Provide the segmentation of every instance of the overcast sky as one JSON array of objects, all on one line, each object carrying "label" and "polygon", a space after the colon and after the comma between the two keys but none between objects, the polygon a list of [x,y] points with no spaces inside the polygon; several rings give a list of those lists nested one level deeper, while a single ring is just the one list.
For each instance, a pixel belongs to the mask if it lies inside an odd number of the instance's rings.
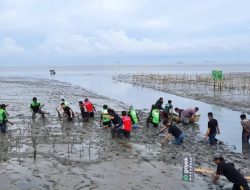
[{"label": "overcast sky", "polygon": [[250,0],[209,0],[205,1],[197,0],[101,0],[0,0],[0,64],[21,64],[25,63],[34,64],[97,62],[107,62],[122,61],[129,62],[158,61],[162,62],[195,61],[214,60],[219,62],[242,61],[248,62],[250,58]]}]

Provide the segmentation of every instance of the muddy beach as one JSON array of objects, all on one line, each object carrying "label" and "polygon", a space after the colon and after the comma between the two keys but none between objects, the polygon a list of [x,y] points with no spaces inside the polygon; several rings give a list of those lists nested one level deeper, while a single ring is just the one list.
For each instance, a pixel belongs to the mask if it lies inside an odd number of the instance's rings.
[{"label": "muddy beach", "polygon": [[[1,92],[0,99],[1,103],[10,104],[7,108],[9,115],[9,120],[13,122],[13,126],[9,126],[7,134],[0,134],[0,176],[1,190],[69,190],[92,189],[129,189],[133,190],[142,189],[198,189],[231,189],[232,185],[222,177],[218,186],[211,183],[211,174],[195,174],[194,182],[182,182],[182,162],[184,156],[189,155],[195,159],[195,167],[215,170],[216,166],[212,163],[212,159],[215,154],[221,154],[229,161],[233,162],[245,176],[249,176],[250,153],[238,154],[225,145],[217,145],[210,148],[199,135],[199,126],[195,124],[187,127],[180,126],[186,137],[184,144],[178,147],[167,143],[163,148],[159,143],[162,136],[154,136],[158,131],[152,128],[144,128],[147,114],[139,110],[141,120],[139,129],[132,132],[131,139],[112,139],[108,129],[102,129],[99,124],[101,107],[104,103],[117,110],[127,110],[128,106],[119,101],[119,97],[115,100],[100,96],[76,86],[53,80],[41,80],[29,78],[0,78]],[[75,119],[72,123],[59,119],[55,109],[59,104],[61,97],[65,98],[75,112],[79,112],[77,102],[87,97],[94,103],[97,110],[95,119],[88,122],[82,122],[80,117]],[[33,122],[29,108],[33,96],[36,96],[41,103],[45,103],[46,119],[44,120],[38,116]]]}]

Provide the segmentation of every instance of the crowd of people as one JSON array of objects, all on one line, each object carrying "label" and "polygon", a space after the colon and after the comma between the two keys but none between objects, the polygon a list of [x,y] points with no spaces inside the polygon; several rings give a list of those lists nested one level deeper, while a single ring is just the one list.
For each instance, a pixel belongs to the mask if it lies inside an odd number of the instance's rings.
[{"label": "crowd of people", "polygon": [[[158,128],[160,132],[158,134],[162,133],[166,130],[168,131],[161,141],[162,146],[167,142],[177,145],[184,143],[185,135],[179,127],[178,123],[182,123],[184,126],[195,121],[196,114],[200,109],[197,107],[185,109],[173,108],[172,100],[168,100],[165,106],[163,106],[163,98],[161,97],[151,107],[148,118],[146,120],[146,127],[150,127],[151,125],[155,128]],[[100,122],[100,126],[104,128],[110,128],[112,138],[120,138],[124,137],[129,139],[132,131],[132,129],[137,129],[139,126],[140,119],[136,110],[131,105],[127,111],[125,110],[118,114],[115,110],[111,108],[107,105],[103,105],[103,108],[101,112]],[[216,174],[213,181],[216,182],[220,175],[225,175],[228,179],[230,181],[234,183],[233,189],[248,190],[249,188],[247,183],[239,172],[235,169],[233,165],[225,162],[223,157],[215,157],[214,161],[218,166]],[[212,112],[208,112],[208,128],[206,134],[204,135],[206,140],[208,141],[210,145],[214,145],[220,142],[215,136],[220,133],[218,122],[214,117]],[[87,97],[83,101],[79,101],[79,107],[83,122],[88,122],[90,119],[95,117],[96,109],[92,102]],[[75,115],[69,104],[65,99],[61,99],[60,106],[56,109],[59,118],[65,117],[68,122],[72,122]],[[250,134],[250,121],[245,114],[241,114],[240,116],[242,128],[242,142],[249,142]],[[7,123],[14,124],[8,120],[8,112],[5,110],[8,105],[2,104],[0,106],[0,129],[2,133],[6,133],[6,129]],[[43,119],[46,117],[45,113],[42,109],[44,105],[39,102],[35,96],[30,104],[30,108],[32,111],[32,119],[35,119],[36,114],[40,114]],[[159,128],[160,123],[162,123],[163,127]]]}]

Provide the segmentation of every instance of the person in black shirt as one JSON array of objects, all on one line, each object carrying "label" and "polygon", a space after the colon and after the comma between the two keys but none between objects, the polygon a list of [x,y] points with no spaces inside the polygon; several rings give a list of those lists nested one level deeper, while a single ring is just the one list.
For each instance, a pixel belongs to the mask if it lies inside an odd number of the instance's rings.
[{"label": "person in black shirt", "polygon": [[64,115],[67,117],[68,121],[72,121],[74,117],[74,113],[70,107],[65,105],[65,103],[61,103],[61,106],[64,112]]},{"label": "person in black shirt", "polygon": [[218,156],[214,158],[214,161],[217,165],[217,169],[216,174],[213,179],[214,184],[219,179],[220,175],[224,175],[228,180],[234,184],[232,189],[235,190],[249,190],[249,188],[248,184],[246,180],[240,172],[235,168],[233,163],[227,163],[225,162],[223,157],[219,156]]},{"label": "person in black shirt", "polygon": [[156,108],[160,110],[163,110],[163,106],[162,108],[163,102],[163,98],[161,98],[163,97],[159,98],[155,104]]},{"label": "person in black shirt", "polygon": [[178,112],[178,118],[176,120],[177,123],[180,123],[181,121],[181,113],[185,110],[181,109],[180,109],[176,107],[174,110],[177,114]]},{"label": "person in black shirt", "polygon": [[210,112],[208,114],[208,120],[209,118],[208,125],[208,129],[205,135],[206,140],[209,136],[209,141],[210,145],[212,145],[216,143],[217,143],[218,140],[216,138],[216,134],[220,134],[220,130],[219,129],[217,120],[213,118],[213,114],[214,113]]},{"label": "person in black shirt", "polygon": [[170,140],[173,135],[175,137],[175,141],[174,139],[173,144],[179,145],[183,143],[184,138],[184,134],[183,133],[177,126],[172,124],[169,120],[164,120],[163,123],[164,127],[160,130],[163,131],[166,129],[168,129],[168,133],[161,142],[163,145],[166,141]]},{"label": "person in black shirt", "polygon": [[90,116],[83,102],[81,101],[79,101],[79,106],[81,113],[83,121],[83,122],[87,122],[88,121]]},{"label": "person in black shirt", "polygon": [[113,126],[111,130],[111,134],[113,138],[117,132],[118,129],[121,128],[122,124],[123,124],[122,120],[118,114],[112,109],[108,108],[110,109],[107,110],[109,115],[110,115],[110,118],[112,122]]}]

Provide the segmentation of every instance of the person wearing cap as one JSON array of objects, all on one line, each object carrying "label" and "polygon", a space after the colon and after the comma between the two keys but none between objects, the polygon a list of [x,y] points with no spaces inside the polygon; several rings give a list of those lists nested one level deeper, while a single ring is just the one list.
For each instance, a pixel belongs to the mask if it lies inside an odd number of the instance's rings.
[{"label": "person wearing cap", "polygon": [[159,131],[163,132],[166,129],[168,129],[168,134],[166,134],[164,138],[161,140],[161,144],[163,144],[167,141],[170,141],[172,137],[176,138],[173,140],[173,144],[179,145],[183,143],[184,139],[184,135],[182,131],[175,125],[174,125],[168,120],[164,120],[163,123],[164,127]]},{"label": "person wearing cap", "polygon": [[36,114],[38,113],[42,115],[42,118],[45,118],[45,114],[41,109],[44,105],[44,103],[41,107],[41,104],[38,102],[36,97],[33,97],[32,102],[30,105],[30,107],[32,111],[32,119],[34,119]]},{"label": "person wearing cap", "polygon": [[90,102],[88,98],[85,98],[84,102],[84,106],[86,107],[88,114],[89,112],[89,117],[92,118],[94,118],[94,114],[95,108],[91,102]]},{"label": "person wearing cap", "polygon": [[216,143],[217,143],[218,140],[216,138],[216,134],[220,134],[220,130],[219,129],[217,120],[213,118],[213,114],[214,113],[210,112],[208,114],[208,120],[209,118],[208,125],[208,129],[205,135],[206,140],[208,138],[209,138],[209,142],[211,146],[212,145]]},{"label": "person wearing cap", "polygon": [[249,188],[248,184],[246,180],[240,172],[235,168],[233,163],[226,163],[223,157],[221,156],[215,156],[213,160],[217,166],[217,170],[216,173],[213,177],[213,181],[216,185],[217,180],[219,179],[220,175],[224,175],[229,181],[233,183],[233,190],[249,190]]},{"label": "person wearing cap", "polygon": [[131,119],[133,126],[134,129],[138,128],[138,125],[139,119],[138,115],[136,111],[133,107],[134,106],[130,106],[129,108],[128,115]]},{"label": "person wearing cap", "polygon": [[195,120],[194,119],[196,112],[200,109],[197,107],[193,108],[189,108],[181,112],[181,119],[184,125],[185,124],[191,123]]},{"label": "person wearing cap", "polygon": [[242,142],[244,142],[244,143],[249,141],[250,137],[250,120],[248,119],[247,118],[245,114],[241,114],[240,116],[241,120],[242,130]]}]

